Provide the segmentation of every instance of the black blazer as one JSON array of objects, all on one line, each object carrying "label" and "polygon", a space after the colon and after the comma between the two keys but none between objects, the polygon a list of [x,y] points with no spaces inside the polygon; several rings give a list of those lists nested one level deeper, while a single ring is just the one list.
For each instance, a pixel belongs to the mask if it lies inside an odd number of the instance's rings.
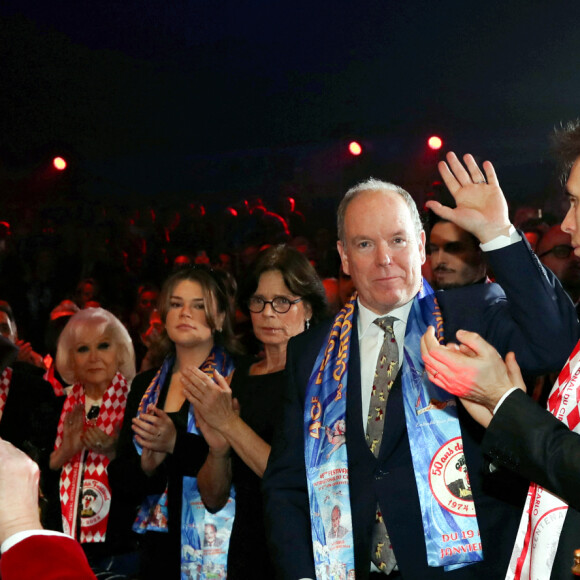
[{"label": "black blazer", "polygon": [[[474,578],[500,578],[507,568],[526,487],[525,481],[514,482],[505,472],[490,473],[480,449],[483,429],[470,418],[462,407],[458,407],[466,457],[482,538],[485,561],[451,572],[427,567],[419,504],[404,417],[400,381],[391,390],[385,421],[389,431],[383,440],[379,458],[375,459],[366,446],[360,398],[360,361],[355,323],[350,356],[347,402],[347,446],[349,458],[350,488],[357,578],[366,579],[370,569],[371,530],[376,502],[380,502],[403,578],[451,578],[455,580]],[[560,367],[577,339],[577,321],[572,304],[553,275],[546,273],[525,241],[488,254],[498,281],[502,282],[505,292],[495,284],[477,285],[438,294],[448,340],[460,328],[477,331],[498,348],[502,354],[514,349],[522,366],[532,373]],[[330,322],[292,340],[288,350],[287,371],[288,379],[283,417],[275,438],[263,483],[266,516],[273,558],[278,566],[278,577],[290,580],[314,577],[308,498],[305,478],[303,444],[303,416],[305,388],[317,355],[330,328]]]},{"label": "black blazer", "polygon": [[483,440],[482,449],[496,463],[518,472],[562,498],[570,506],[564,523],[551,576],[554,579],[570,579],[575,578],[570,571],[573,561],[574,550],[580,549],[580,436],[568,429],[565,425],[518,390],[510,394],[502,404],[491,422]]}]

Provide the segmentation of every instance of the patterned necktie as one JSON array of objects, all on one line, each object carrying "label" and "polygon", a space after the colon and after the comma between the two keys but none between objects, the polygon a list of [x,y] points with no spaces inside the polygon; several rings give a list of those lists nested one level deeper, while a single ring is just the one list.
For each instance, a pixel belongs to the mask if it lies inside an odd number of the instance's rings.
[{"label": "patterned necktie", "polygon": [[[366,439],[371,451],[377,458],[379,453],[383,434],[386,405],[389,394],[399,370],[399,353],[393,330],[395,318],[388,316],[373,321],[384,331],[384,338],[377,362],[372,389],[368,414]],[[371,560],[384,574],[389,574],[396,565],[396,561],[387,530],[380,511],[380,507],[377,504],[376,517],[373,528]]]},{"label": "patterned necktie", "polygon": [[378,457],[383,434],[384,418],[387,400],[399,369],[399,353],[393,330],[395,318],[389,317],[378,318],[374,321],[384,332],[384,338],[377,362],[371,394],[367,423],[367,442],[374,455]]}]

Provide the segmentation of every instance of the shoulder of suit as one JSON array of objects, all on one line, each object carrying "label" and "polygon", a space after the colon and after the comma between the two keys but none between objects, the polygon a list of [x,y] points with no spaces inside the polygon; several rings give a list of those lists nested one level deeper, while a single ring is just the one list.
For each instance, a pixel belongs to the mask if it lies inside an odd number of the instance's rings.
[{"label": "shoulder of suit", "polygon": [[329,333],[335,318],[329,318],[322,321],[318,324],[307,331],[301,333],[290,339],[289,346],[294,349],[314,348],[317,344],[319,345]]},{"label": "shoulder of suit", "polygon": [[458,301],[462,301],[484,300],[488,302],[498,300],[503,300],[506,296],[502,287],[498,283],[493,283],[474,284],[458,288],[436,291],[436,297],[440,305],[452,305]]}]

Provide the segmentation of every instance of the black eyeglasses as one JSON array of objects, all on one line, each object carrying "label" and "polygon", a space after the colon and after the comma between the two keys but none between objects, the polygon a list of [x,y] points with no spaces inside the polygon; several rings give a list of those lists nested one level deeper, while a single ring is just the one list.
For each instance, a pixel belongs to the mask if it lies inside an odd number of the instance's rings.
[{"label": "black eyeglasses", "polygon": [[254,313],[260,313],[265,309],[266,304],[270,304],[273,310],[278,313],[281,314],[287,313],[290,309],[292,305],[296,304],[302,300],[302,297],[291,301],[289,298],[282,296],[276,296],[270,301],[266,300],[259,296],[252,296],[247,303],[249,310]]},{"label": "black eyeglasses", "polygon": [[543,253],[538,256],[540,258],[548,254],[552,253],[556,258],[561,259],[565,259],[570,256],[574,249],[571,245],[558,245]]}]

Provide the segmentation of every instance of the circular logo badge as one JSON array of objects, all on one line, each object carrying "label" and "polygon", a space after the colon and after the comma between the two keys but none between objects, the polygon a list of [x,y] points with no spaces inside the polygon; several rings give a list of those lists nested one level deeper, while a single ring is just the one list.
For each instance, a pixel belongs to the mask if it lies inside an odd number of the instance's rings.
[{"label": "circular logo badge", "polygon": [[439,448],[433,457],[429,469],[429,482],[432,493],[440,505],[449,512],[459,515],[471,517],[475,516],[475,509],[461,438],[455,437]]},{"label": "circular logo badge", "polygon": [[111,496],[109,491],[103,483],[93,479],[88,479],[84,481],[81,500],[81,517],[84,521],[84,525],[91,526],[101,521],[108,514],[109,510]]}]

